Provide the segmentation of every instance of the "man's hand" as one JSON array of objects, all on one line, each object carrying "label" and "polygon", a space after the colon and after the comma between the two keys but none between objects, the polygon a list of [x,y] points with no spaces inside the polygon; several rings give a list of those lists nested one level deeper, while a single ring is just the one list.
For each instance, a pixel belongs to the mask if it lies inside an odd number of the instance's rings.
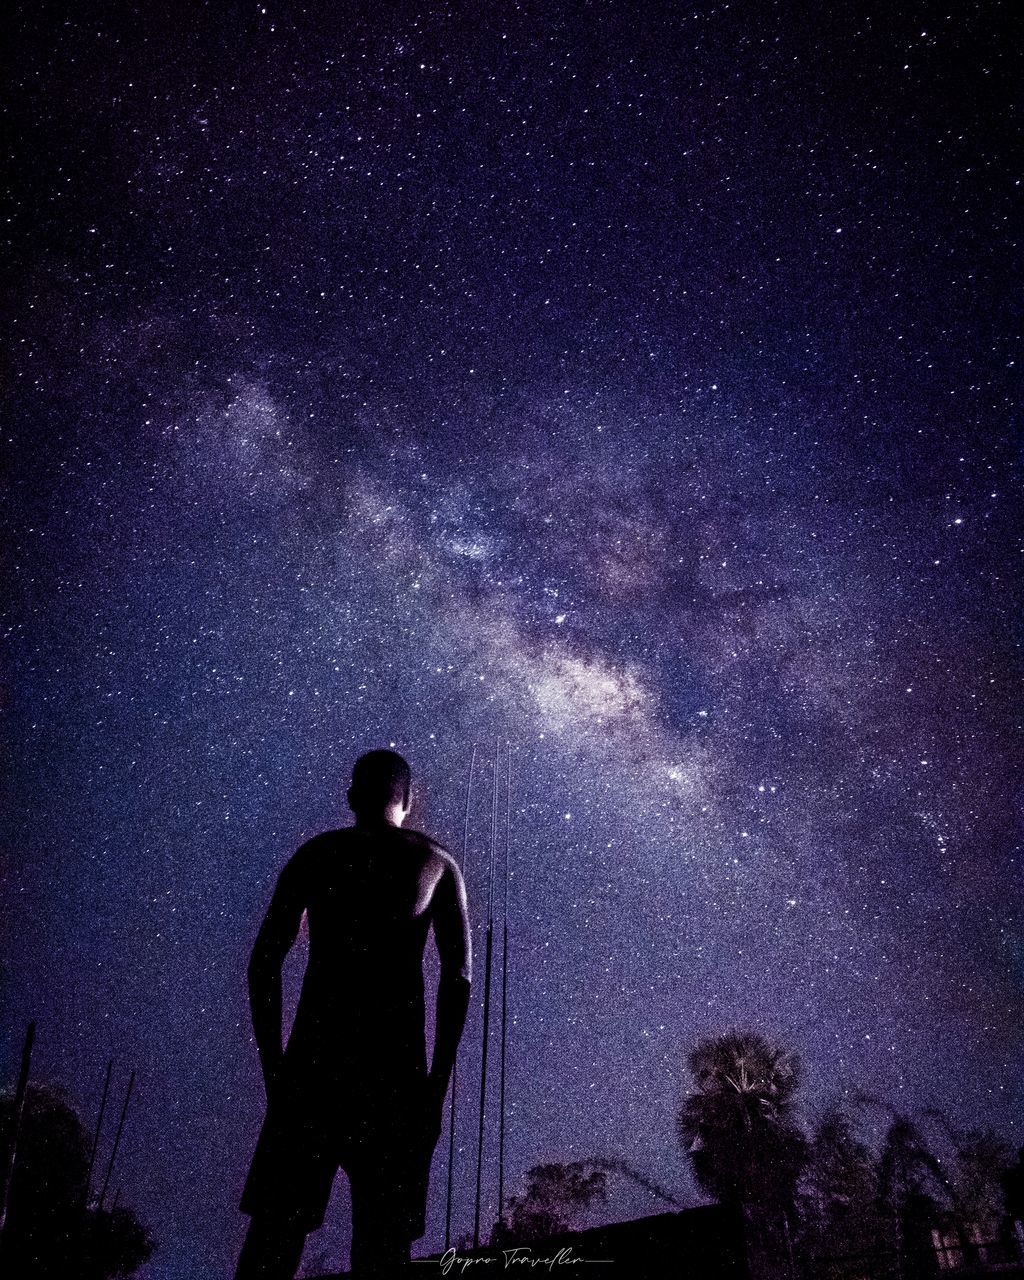
[{"label": "man's hand", "polygon": [[260,1060],[264,1079],[266,1098],[269,1103],[276,1094],[283,1063],[283,1053],[279,1053],[275,1056],[267,1055],[261,1055]]},{"label": "man's hand", "polygon": [[297,936],[306,900],[306,888],[301,850],[286,865],[279,877],[271,902],[257,936],[248,966],[248,982],[254,1034],[269,1102],[276,1092],[283,1062],[282,1039],[282,968],[285,957]]}]

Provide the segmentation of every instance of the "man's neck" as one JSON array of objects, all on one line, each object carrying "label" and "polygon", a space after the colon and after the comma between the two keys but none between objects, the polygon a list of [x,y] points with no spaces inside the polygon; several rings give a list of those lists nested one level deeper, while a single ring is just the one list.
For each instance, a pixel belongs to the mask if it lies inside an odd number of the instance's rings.
[{"label": "man's neck", "polygon": [[355,826],[360,829],[373,829],[378,830],[385,828],[396,830],[400,829],[401,825],[391,814],[386,812],[369,814],[361,813],[355,815]]}]

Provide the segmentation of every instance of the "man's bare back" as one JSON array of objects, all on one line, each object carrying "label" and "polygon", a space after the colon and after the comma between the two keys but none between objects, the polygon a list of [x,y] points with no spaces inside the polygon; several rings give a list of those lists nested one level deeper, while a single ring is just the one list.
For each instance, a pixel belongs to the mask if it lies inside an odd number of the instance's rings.
[{"label": "man's bare back", "polygon": [[471,962],[463,923],[458,870],[451,856],[423,834],[383,825],[329,831],[303,844],[283,870],[273,904],[257,939],[257,949],[275,955],[286,940],[295,939],[303,912],[308,920],[309,953],[301,997],[282,1065],[280,1084],[336,1089],[345,1086],[370,1088],[385,1079],[426,1077],[426,1059],[423,962],[426,939],[433,923],[443,974],[469,981]]}]

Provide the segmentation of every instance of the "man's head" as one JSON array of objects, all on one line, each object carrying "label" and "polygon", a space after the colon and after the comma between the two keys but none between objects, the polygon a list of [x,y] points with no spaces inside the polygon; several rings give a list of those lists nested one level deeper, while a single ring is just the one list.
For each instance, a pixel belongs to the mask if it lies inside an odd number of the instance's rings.
[{"label": "man's head", "polygon": [[381,820],[400,827],[408,815],[410,804],[411,774],[408,764],[402,756],[392,750],[380,749],[365,753],[355,762],[348,794],[348,803],[358,820]]}]

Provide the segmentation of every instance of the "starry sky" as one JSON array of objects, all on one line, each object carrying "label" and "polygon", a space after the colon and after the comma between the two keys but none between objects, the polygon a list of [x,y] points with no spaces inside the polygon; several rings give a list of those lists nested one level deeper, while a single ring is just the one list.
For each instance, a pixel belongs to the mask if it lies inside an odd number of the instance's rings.
[{"label": "starry sky", "polygon": [[[1016,591],[1019,497],[1013,409],[1020,316],[1019,18],[1010,3],[873,5],[555,3],[18,5],[8,101],[7,302],[6,702],[0,1063],[12,1078],[25,1019],[40,1019],[34,1069],[94,1117],[107,1058],[140,1073],[118,1178],[162,1243],[146,1273],[155,1280],[226,1277],[246,1225],[235,1207],[263,1105],[243,971],[278,868],[302,838],[347,821],[343,792],[356,754],[392,743],[410,759],[419,786],[412,820],[460,854],[472,744],[512,743],[508,1189],[537,1161],[614,1154],[695,1199],[672,1123],[695,1038],[739,1026],[778,1038],[806,1061],[806,1113],[857,1086],[909,1109],[933,1103],[1021,1142],[1024,958],[1019,850]],[[471,806],[467,879],[479,958],[463,1076],[478,1063],[490,778],[483,766]],[[331,1219],[306,1259],[345,1257],[349,1209],[340,1177]],[[470,1226],[472,1120],[467,1092],[456,1215]],[[614,1183],[607,1217],[658,1211],[658,1203]],[[438,1154],[425,1248],[441,1242],[445,1159]],[[301,973],[301,941],[287,971],[291,993]]]}]

